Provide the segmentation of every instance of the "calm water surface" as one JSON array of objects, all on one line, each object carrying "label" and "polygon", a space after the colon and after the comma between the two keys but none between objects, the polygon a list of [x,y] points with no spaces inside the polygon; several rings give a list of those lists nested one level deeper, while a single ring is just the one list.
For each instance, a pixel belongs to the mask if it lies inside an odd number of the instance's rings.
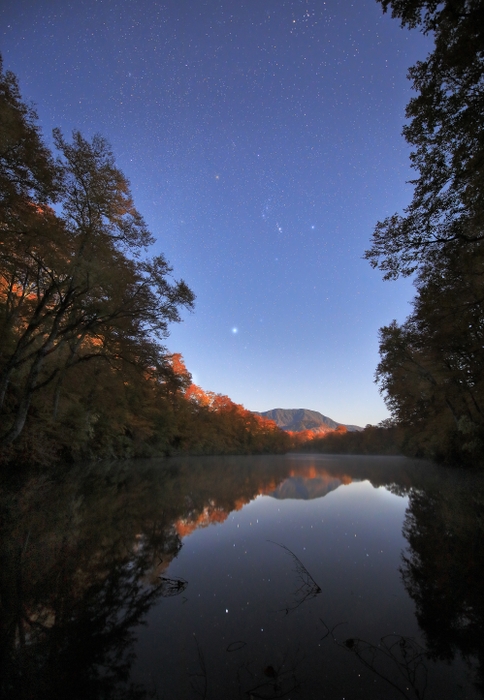
[{"label": "calm water surface", "polygon": [[483,477],[401,458],[294,455],[282,457],[210,457],[106,464],[80,468],[66,476],[34,477],[15,484],[4,484],[0,492],[2,543],[0,566],[0,679],[2,696],[20,698],[194,698],[323,698],[353,700],[407,698],[483,698],[484,622]]}]

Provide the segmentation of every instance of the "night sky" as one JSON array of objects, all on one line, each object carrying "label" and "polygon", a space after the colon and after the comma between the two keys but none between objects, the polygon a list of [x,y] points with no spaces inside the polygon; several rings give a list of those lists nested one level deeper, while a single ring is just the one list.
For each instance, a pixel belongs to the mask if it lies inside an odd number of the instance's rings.
[{"label": "night sky", "polygon": [[5,68],[17,74],[23,98],[35,103],[45,137],[50,144],[52,128],[59,126],[67,136],[77,128],[88,138],[98,131],[111,142],[117,163],[131,182],[135,202],[157,241],[151,253],[163,252],[174,268],[174,276],[184,278],[197,296],[195,311],[172,329],[166,344],[170,352],[181,352],[196,382],[205,389],[226,394],[249,409],[309,408],[344,423],[375,424],[389,415],[372,379],[378,360],[378,327],[409,314],[413,288],[409,281],[387,282],[362,259],[377,220],[402,209],[411,199],[409,148],[401,136],[405,106],[412,93],[406,69],[430,50],[430,43],[416,31],[403,30],[374,0],[238,0],[137,0],[3,0],[0,5],[0,46]]}]

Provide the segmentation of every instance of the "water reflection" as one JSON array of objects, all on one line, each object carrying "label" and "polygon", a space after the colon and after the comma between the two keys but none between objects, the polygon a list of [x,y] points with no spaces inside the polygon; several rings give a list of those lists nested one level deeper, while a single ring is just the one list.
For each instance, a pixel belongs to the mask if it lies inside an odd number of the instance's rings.
[{"label": "water reflection", "polygon": [[427,483],[425,488],[417,488],[411,492],[403,530],[409,546],[403,557],[402,574],[405,586],[415,603],[418,622],[424,632],[428,655],[432,658],[451,662],[459,652],[471,668],[475,668],[475,684],[484,695],[484,483],[483,478],[458,475],[449,471],[442,471],[437,482]]},{"label": "water reflection", "polygon": [[[26,478],[22,484],[3,484],[0,493],[2,545],[0,556],[0,690],[3,697],[28,698],[328,697],[387,698],[480,697],[483,693],[483,480],[400,458],[304,457],[206,458],[96,465],[60,475]],[[384,493],[409,496],[403,531],[408,547],[401,538],[403,506],[387,505]],[[459,657],[469,666],[479,693],[468,682]],[[439,661],[454,662],[449,672],[437,665]]]},{"label": "water reflection", "polygon": [[75,474],[60,482],[41,478],[29,480],[18,494],[5,488],[1,495],[2,547],[0,565],[1,617],[1,661],[0,676],[3,695],[19,698],[67,698],[114,697],[141,698],[146,695],[143,689],[128,681],[133,658],[131,652],[134,637],[133,630],[156,600],[166,594],[163,582],[147,586],[146,581],[154,581],[159,562],[175,557],[181,546],[180,538],[173,527],[173,514],[166,509],[155,508],[153,486],[140,479],[136,480],[121,471],[109,470],[105,473]]}]

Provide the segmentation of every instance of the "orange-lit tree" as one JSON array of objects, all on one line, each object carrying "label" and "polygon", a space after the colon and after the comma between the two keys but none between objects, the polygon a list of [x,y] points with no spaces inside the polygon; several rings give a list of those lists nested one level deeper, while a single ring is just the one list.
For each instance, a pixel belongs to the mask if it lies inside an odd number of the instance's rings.
[{"label": "orange-lit tree", "polygon": [[264,420],[223,396],[195,387],[180,355],[168,353],[163,343],[171,323],[179,321],[181,308],[192,309],[195,297],[185,282],[172,279],[172,269],[162,255],[149,259],[146,248],[154,241],[133,202],[128,181],[116,166],[109,144],[99,135],[89,141],[76,131],[69,142],[57,129],[54,133],[56,160],[43,143],[34,112],[23,104],[14,75],[0,72],[0,359],[0,460],[47,463],[60,458],[75,459],[161,455],[175,452],[224,453],[281,452],[290,448],[290,437],[270,421]]},{"label": "orange-lit tree", "polygon": [[0,440],[4,446],[16,440],[23,431],[34,396],[54,383],[56,388],[51,412],[56,417],[59,396],[67,373],[75,366],[90,360],[103,361],[108,372],[120,372],[123,365],[137,366],[142,369],[156,367],[162,374],[164,349],[158,342],[167,336],[169,323],[180,321],[179,309],[193,307],[194,295],[185,283],[171,279],[172,269],[162,256],[141,259],[140,255],[153,240],[141,216],[134,207],[128,181],[117,167],[107,142],[97,135],[90,143],[76,131],[70,144],[57,130],[54,135],[59,156],[55,163],[41,140],[34,113],[23,105],[14,76],[2,73],[0,77],[0,109],[2,114],[0,168],[0,289],[2,348],[0,363],[0,405],[2,429]]}]

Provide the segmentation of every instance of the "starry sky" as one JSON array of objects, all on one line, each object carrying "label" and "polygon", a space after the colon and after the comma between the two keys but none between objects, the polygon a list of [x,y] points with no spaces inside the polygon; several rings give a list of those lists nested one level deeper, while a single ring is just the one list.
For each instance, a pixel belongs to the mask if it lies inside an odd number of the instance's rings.
[{"label": "starry sky", "polygon": [[51,143],[51,130],[58,125],[67,136],[77,128],[87,137],[99,132],[111,142],[117,163],[130,180],[135,201],[156,240],[152,254],[163,252],[174,268],[174,277],[185,279],[197,296],[195,312],[184,314],[184,322],[173,327],[166,343],[169,351],[182,353],[196,383],[205,389],[226,394],[249,409],[261,411],[278,407],[315,409],[342,423],[375,424],[389,415],[373,380],[378,358],[378,327],[408,315],[414,291],[410,281],[387,282],[362,259],[376,222],[408,205],[411,196],[409,148],[401,135],[406,104],[412,94],[406,69],[431,49],[430,41],[417,32],[403,29],[373,0],[123,0],[4,0],[0,5],[0,46],[5,68],[17,74],[24,99],[35,104],[46,140]]}]

